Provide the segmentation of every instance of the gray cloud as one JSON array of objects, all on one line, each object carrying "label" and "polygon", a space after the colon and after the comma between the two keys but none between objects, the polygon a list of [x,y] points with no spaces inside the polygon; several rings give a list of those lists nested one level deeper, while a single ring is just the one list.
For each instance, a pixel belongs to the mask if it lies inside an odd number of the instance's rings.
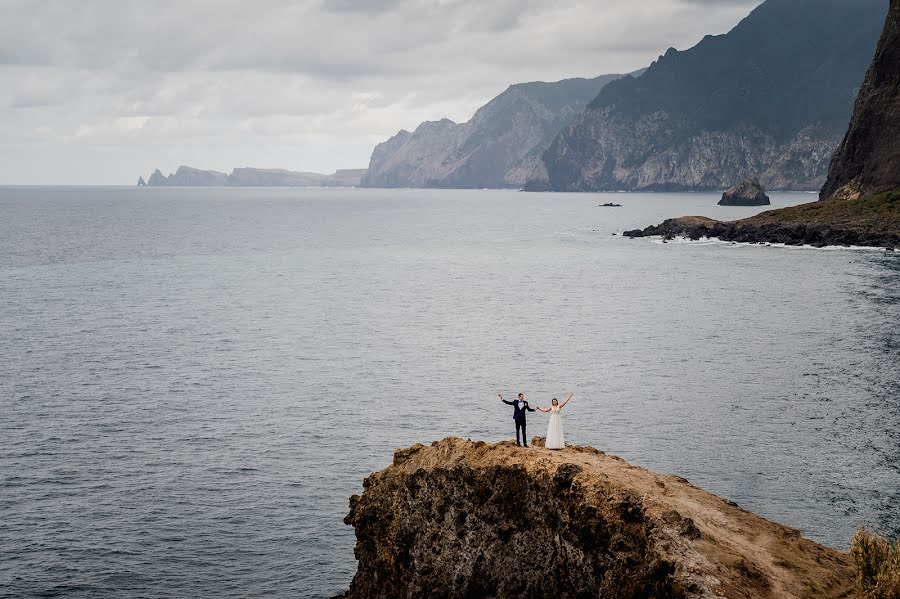
[{"label": "gray cloud", "polygon": [[648,64],[669,46],[688,47],[708,33],[722,33],[736,24],[760,0],[608,0],[598,3],[576,0],[499,0],[489,3],[459,0],[259,0],[252,4],[235,0],[83,0],[76,4],[66,0],[0,0],[0,152],[0,183],[129,183],[157,166],[171,171],[181,163],[223,170],[244,164],[321,171],[366,165],[372,146],[402,128],[413,129],[420,121],[445,117],[464,121],[480,105],[511,83],[628,71]]}]

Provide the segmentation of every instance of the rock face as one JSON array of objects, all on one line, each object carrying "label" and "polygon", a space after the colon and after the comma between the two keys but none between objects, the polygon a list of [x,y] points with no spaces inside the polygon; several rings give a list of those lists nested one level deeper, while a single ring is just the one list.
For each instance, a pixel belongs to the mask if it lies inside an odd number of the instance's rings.
[{"label": "rock face", "polygon": [[535,168],[539,155],[556,133],[569,123],[606,84],[621,75],[606,75],[592,79],[569,79],[553,83],[537,82],[513,85],[478,110],[469,122],[457,123],[447,119],[422,123],[413,133],[403,130],[374,149],[367,172],[361,183],[365,187],[517,188],[523,185],[526,177]]},{"label": "rock face", "polygon": [[146,186],[146,183],[142,176],[138,178],[137,186]]},{"label": "rock face", "polygon": [[724,192],[722,197],[718,204],[724,206],[759,206],[770,205],[770,199],[765,193],[757,177],[752,177],[733,187]]},{"label": "rock face", "polygon": [[664,190],[720,190],[756,174],[768,189],[819,189],[824,181],[830,159],[846,128],[856,91],[871,59],[886,10],[885,0],[766,0],[728,34],[707,37],[687,51],[668,50],[639,77],[626,77],[608,84],[573,123],[561,131],[544,152],[525,189],[565,191]]},{"label": "rock face", "polygon": [[195,169],[187,166],[180,166],[175,173],[166,177],[157,168],[145,184],[152,186],[243,186],[266,187],[270,186],[293,187],[352,187],[359,186],[360,181],[366,169],[341,169],[331,175],[309,172],[298,172],[281,169],[262,169],[246,167],[235,168],[230,175],[216,171]]},{"label": "rock face", "polygon": [[419,445],[395,453],[393,465],[366,478],[362,497],[352,496],[346,522],[356,528],[358,569],[345,598],[460,597],[551,597],[660,598],[701,597],[745,598],[760,597],[846,597],[854,591],[849,556],[805,540],[798,531],[764,520],[677,477],[655,474],[588,447],[568,447],[560,452],[542,449],[536,439],[531,449],[518,448],[510,442],[491,444],[448,438],[426,447]]},{"label": "rock face", "polygon": [[858,95],[854,111],[847,134],[834,156],[829,169],[827,181],[820,193],[821,199],[834,198],[854,198],[900,188],[900,0],[891,0],[888,16],[874,58]]}]

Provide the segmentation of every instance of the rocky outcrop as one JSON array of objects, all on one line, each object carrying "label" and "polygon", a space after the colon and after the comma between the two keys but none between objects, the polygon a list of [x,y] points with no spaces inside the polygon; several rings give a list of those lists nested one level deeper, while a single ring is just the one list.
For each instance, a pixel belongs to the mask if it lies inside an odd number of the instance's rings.
[{"label": "rocky outcrop", "polygon": [[678,477],[653,473],[588,447],[568,447],[560,451],[544,450],[537,441],[530,449],[519,448],[510,442],[492,444],[448,438],[428,446],[417,445],[397,452],[391,466],[366,478],[363,495],[352,497],[345,522],[356,528],[358,569],[345,598],[408,597],[555,597],[658,598],[703,597],[744,598],[765,597],[847,597],[853,594],[853,577],[848,556],[803,538],[797,530],[767,521]]},{"label": "rocky outcrop", "polygon": [[142,176],[138,178],[137,186],[145,186],[147,185],[143,177]]},{"label": "rocky outcrop", "polygon": [[835,199],[764,212],[752,217],[735,221],[721,221],[701,216],[688,216],[669,219],[658,225],[624,232],[623,236],[632,237],[662,236],[666,240],[679,237],[695,240],[703,238],[716,238],[727,241],[751,243],[781,243],[789,245],[810,245],[815,247],[836,246],[860,246],[900,248],[900,191],[851,200]]},{"label": "rocky outcrop", "polygon": [[561,131],[542,154],[541,162],[526,184],[526,189],[565,191],[660,190],[720,190],[756,174],[768,189],[819,189],[824,181],[831,155],[843,136],[857,89],[873,53],[886,9],[884,0],[766,0],[728,34],[707,37],[686,52],[670,48],[639,77],[626,77],[608,84],[573,123]]},{"label": "rocky outcrop", "polygon": [[309,172],[298,172],[281,169],[263,169],[247,167],[235,168],[230,175],[216,171],[195,169],[187,166],[180,166],[175,173],[166,177],[157,168],[145,184],[152,186],[242,186],[265,187],[275,186],[286,187],[352,187],[359,186],[360,180],[366,169],[341,169],[331,175]]},{"label": "rocky outcrop", "polygon": [[765,193],[757,177],[752,177],[725,191],[718,205],[727,206],[761,206],[770,205],[770,199]]},{"label": "rocky outcrop", "polygon": [[592,79],[569,79],[553,83],[536,82],[513,85],[478,110],[470,120],[464,123],[456,123],[448,119],[424,122],[411,133],[404,130],[374,148],[362,185],[367,187],[520,188],[536,166],[541,152],[557,132],[570,122],[605,85],[621,75],[606,75]]},{"label": "rocky outcrop", "polygon": [[888,16],[873,60],[858,95],[849,128],[830,165],[827,181],[821,191],[820,198],[854,198],[900,188],[900,0],[891,0]]},{"label": "rocky outcrop", "polygon": [[168,177],[162,174],[160,170],[156,169],[149,177],[147,181],[147,186],[163,186],[168,185]]},{"label": "rocky outcrop", "polygon": [[225,173],[212,170],[202,170],[182,165],[178,167],[175,173],[165,177],[157,168],[147,181],[148,186],[222,186],[227,185],[229,175]]}]

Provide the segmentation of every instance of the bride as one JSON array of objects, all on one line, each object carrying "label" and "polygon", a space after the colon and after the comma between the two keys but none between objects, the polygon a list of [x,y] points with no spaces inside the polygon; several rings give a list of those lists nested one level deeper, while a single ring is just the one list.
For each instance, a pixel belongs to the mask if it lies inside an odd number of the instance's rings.
[{"label": "bride", "polygon": [[545,447],[549,449],[563,449],[565,445],[564,437],[560,414],[561,409],[571,400],[574,394],[570,393],[565,401],[560,405],[557,399],[553,397],[550,409],[537,408],[540,412],[551,413],[545,444]]}]

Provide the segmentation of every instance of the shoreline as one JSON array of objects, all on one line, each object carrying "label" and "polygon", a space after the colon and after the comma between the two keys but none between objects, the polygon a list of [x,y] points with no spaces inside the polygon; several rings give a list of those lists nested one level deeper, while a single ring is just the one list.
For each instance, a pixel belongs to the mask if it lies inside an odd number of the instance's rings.
[{"label": "shoreline", "polygon": [[754,216],[734,221],[723,221],[703,216],[685,216],[668,219],[659,224],[622,232],[624,237],[634,238],[660,236],[666,241],[681,237],[696,241],[703,238],[751,244],[767,243],[824,248],[833,246],[846,247],[864,247],[894,249],[900,247],[900,189],[882,194],[855,199],[831,199],[763,212]]}]

